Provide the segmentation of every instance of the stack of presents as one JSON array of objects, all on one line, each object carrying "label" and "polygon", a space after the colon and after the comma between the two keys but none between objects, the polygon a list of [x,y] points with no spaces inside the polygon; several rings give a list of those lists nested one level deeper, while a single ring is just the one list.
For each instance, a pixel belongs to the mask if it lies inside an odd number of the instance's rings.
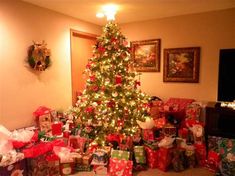
[{"label": "stack of presents", "polygon": [[204,167],[218,175],[229,176],[235,175],[235,140],[209,136],[207,148],[204,139],[204,123],[200,120],[200,116],[202,108],[201,104],[189,99],[170,98],[168,101],[164,102],[154,97],[151,102],[152,106],[150,113],[151,118],[143,122],[137,122],[141,128],[134,136],[126,136],[119,134],[107,134],[104,145],[99,145],[90,138],[80,135],[79,131],[73,121],[69,116],[65,117],[63,113],[59,113],[46,107],[40,107],[33,113],[37,122],[37,126],[10,131],[0,125],[0,176],[13,176],[17,175],[22,176],[48,176],[71,175],[81,171],[92,172],[96,175],[125,176],[131,176],[136,171],[145,170],[149,168],[156,168],[165,172],[171,169],[177,172],[183,171],[188,168],[200,167]]}]

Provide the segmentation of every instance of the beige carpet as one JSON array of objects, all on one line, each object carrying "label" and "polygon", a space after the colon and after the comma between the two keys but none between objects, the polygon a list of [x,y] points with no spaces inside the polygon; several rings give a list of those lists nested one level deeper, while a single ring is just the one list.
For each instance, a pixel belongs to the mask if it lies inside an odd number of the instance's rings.
[{"label": "beige carpet", "polygon": [[[146,171],[138,172],[140,173],[135,172],[134,175],[135,176],[214,176],[214,174],[213,173],[208,171],[207,169],[203,168],[195,168],[193,169],[186,169],[185,171],[176,173],[178,172],[171,171],[163,172],[158,169],[149,169]],[[72,176],[94,176],[96,175],[92,172],[80,172],[74,175]]]}]

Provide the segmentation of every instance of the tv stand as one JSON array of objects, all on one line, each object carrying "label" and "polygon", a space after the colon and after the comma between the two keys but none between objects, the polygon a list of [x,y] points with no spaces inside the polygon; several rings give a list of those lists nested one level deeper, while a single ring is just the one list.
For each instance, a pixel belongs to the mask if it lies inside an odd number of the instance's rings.
[{"label": "tv stand", "polygon": [[205,127],[206,139],[208,135],[215,136],[223,137],[228,138],[235,138],[235,125],[234,127],[235,121],[235,110],[231,109],[233,108],[221,107],[219,102],[209,102],[206,107],[206,118]]}]

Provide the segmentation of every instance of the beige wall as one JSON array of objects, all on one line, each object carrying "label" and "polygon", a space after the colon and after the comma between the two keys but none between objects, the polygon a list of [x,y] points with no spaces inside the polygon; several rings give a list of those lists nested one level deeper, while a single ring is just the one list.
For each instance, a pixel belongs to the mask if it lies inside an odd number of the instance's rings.
[{"label": "beige wall", "polygon": [[[81,21],[41,8],[23,2],[11,0],[12,1],[0,1],[0,79],[0,123],[10,129],[23,127],[31,125],[33,122],[32,112],[41,105],[44,105],[53,109],[60,109],[65,110],[72,104],[71,91],[71,77],[70,54],[70,28],[89,33],[98,34],[101,32],[101,27]],[[27,54],[27,48],[31,45],[33,40],[40,42],[45,39],[48,49],[51,49],[51,54],[52,66],[48,69],[40,74],[36,74],[31,71],[25,61]]]},{"label": "beige wall", "polygon": [[[157,73],[143,73],[141,76],[141,87],[143,91],[151,95],[156,95],[163,99],[166,99],[170,97],[175,97],[192,98],[205,101],[216,101],[217,97],[218,68],[219,56],[219,49],[224,48],[235,48],[235,9],[206,13],[174,17],[148,21],[132,23],[121,25],[121,29],[123,33],[130,41],[160,38],[161,40],[161,71]],[[201,46],[200,77],[199,83],[163,83],[163,48],[193,47],[194,46]]]}]

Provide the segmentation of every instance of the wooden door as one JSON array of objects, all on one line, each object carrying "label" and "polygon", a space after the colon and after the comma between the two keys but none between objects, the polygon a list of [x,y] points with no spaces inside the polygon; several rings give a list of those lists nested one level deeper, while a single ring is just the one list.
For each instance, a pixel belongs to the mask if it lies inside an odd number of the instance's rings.
[{"label": "wooden door", "polygon": [[77,94],[80,90],[81,93],[84,90],[85,86],[86,78],[84,74],[83,73],[88,62],[88,59],[92,57],[92,50],[93,50],[92,46],[95,44],[96,40],[96,35],[85,33],[70,29],[71,47],[71,69],[72,97],[72,103],[74,106],[77,100]]}]

